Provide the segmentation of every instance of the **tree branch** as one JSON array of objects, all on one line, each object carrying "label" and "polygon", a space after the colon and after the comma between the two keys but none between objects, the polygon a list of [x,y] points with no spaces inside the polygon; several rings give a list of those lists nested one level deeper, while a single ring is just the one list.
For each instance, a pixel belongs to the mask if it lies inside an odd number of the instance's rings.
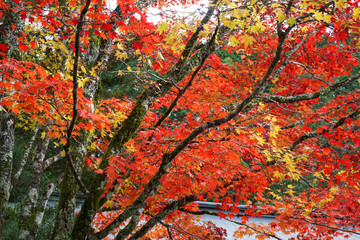
[{"label": "tree branch", "polygon": [[[176,97],[167,110],[162,116],[155,124],[153,127],[155,128],[161,125],[164,120],[168,117],[176,105],[178,101],[188,88],[192,85],[193,81],[204,64],[206,59],[204,57],[193,73],[190,79],[183,89],[181,89],[178,93]],[[216,36],[219,28],[219,26],[218,24],[209,42],[206,47],[209,48],[215,43]]]},{"label": "tree branch", "polygon": [[43,169],[44,170],[45,170],[52,164],[60,160],[64,156],[64,152],[63,151],[58,154],[52,157],[48,158],[45,160],[44,161],[42,165]]},{"label": "tree branch", "polygon": [[33,132],[33,135],[31,139],[30,140],[29,145],[28,145],[26,150],[21,161],[18,171],[13,175],[12,180],[11,188],[12,188],[16,185],[21,174],[23,170],[23,169],[27,162],[31,151],[33,147],[35,139],[39,129],[39,127],[36,127]]},{"label": "tree branch", "polygon": [[360,233],[358,232],[357,232],[350,230],[340,228],[331,226],[325,224],[313,222],[305,219],[295,218],[293,219],[296,219],[301,220],[311,224],[314,225],[325,227],[333,230],[344,232],[351,233],[356,235],[360,235]]},{"label": "tree branch", "polygon": [[152,228],[163,219],[174,211],[187,204],[196,200],[196,196],[192,195],[188,195],[188,196],[182,198],[178,200],[172,202],[165,207],[158,213],[154,216],[133,235],[129,238],[129,240],[133,240],[138,239],[142,237]]},{"label": "tree branch", "polygon": [[174,240],[174,239],[171,232],[171,226],[170,225],[165,223],[162,221],[160,221],[161,226],[162,225],[167,229],[168,235],[170,239],[170,240]]},{"label": "tree branch", "polygon": [[[304,134],[297,139],[290,147],[290,151],[292,151],[300,144],[304,141],[311,138],[318,136],[320,136],[327,132],[329,132],[329,130],[325,130],[321,133],[319,133],[316,131],[309,132]],[[340,126],[344,124],[346,119],[350,118],[354,118],[353,119],[359,116],[360,115],[360,111],[354,111],[348,115],[341,118],[337,121],[331,129],[334,130],[335,130]]]},{"label": "tree branch", "polygon": [[352,77],[348,78],[333,84],[327,87],[315,92],[306,94],[301,94],[287,97],[278,95],[272,95],[261,97],[259,97],[260,100],[265,103],[277,102],[278,103],[293,103],[306,100],[311,100],[327,94],[336,90],[341,87],[346,85],[347,84],[359,79],[360,75],[359,74]]},{"label": "tree branch", "polygon": [[[190,54],[196,44],[201,32],[204,28],[204,26],[211,18],[216,10],[215,6],[211,5],[202,20],[200,25],[187,43],[181,57],[175,65],[164,75],[164,79],[173,79],[173,81],[165,81],[159,80],[159,86],[151,86],[142,93],[138,99],[133,109],[129,115],[124,121],[120,129],[113,136],[100,164],[100,168],[105,169],[109,164],[109,156],[122,150],[124,144],[132,138],[141,124],[150,107],[157,98],[166,94],[173,86],[184,78],[194,66],[198,66],[202,59],[207,59],[213,52],[214,48],[205,49],[201,49],[190,57]],[[90,224],[95,213],[107,199],[101,199],[105,187],[106,173],[94,176],[90,189],[92,194],[85,199],[84,204],[77,218],[77,229],[87,228]],[[129,218],[135,212],[137,208],[141,208],[146,199],[153,190],[159,186],[158,182],[163,174],[165,174],[167,168],[163,165],[158,172],[145,188],[145,189],[136,201],[123,212],[114,222],[122,222]],[[73,238],[82,238],[84,233],[79,231],[73,231]],[[109,196],[113,190],[109,190]]]},{"label": "tree branch", "polygon": [[61,182],[63,178],[65,173],[63,171],[57,178],[55,181],[51,182],[46,186],[44,190],[36,212],[36,220],[34,228],[37,230],[42,222],[46,207],[51,194],[54,190]]},{"label": "tree branch", "polygon": [[70,152],[70,146],[72,134],[77,119],[78,113],[78,97],[77,93],[78,89],[78,68],[80,56],[80,37],[82,29],[84,18],[89,8],[91,0],[87,0],[85,5],[81,12],[79,20],[77,27],[75,38],[75,54],[73,71],[72,75],[73,79],[73,112],[72,119],[66,131],[67,133],[67,141],[64,147],[66,157],[72,171],[76,180],[84,194],[88,195],[89,193],[85,186],[81,180],[80,177],[76,171]]},{"label": "tree branch", "polygon": [[276,239],[281,240],[282,240],[282,239],[273,234],[266,232],[262,230],[259,230],[247,224],[239,222],[225,218],[228,221],[239,225],[244,226],[258,233],[263,234]]}]

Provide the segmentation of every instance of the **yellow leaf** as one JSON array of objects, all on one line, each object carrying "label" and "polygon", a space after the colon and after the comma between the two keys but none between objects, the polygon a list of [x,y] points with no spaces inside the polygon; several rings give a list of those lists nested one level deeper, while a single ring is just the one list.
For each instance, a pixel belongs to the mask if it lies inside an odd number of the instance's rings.
[{"label": "yellow leaf", "polygon": [[324,18],[323,12],[322,14],[320,11],[316,11],[315,14],[315,19],[319,21],[322,21]]},{"label": "yellow leaf", "polygon": [[328,23],[332,22],[331,21],[331,17],[332,19],[331,15],[326,14],[324,17],[324,21]]},{"label": "yellow leaf", "polygon": [[157,32],[159,32],[161,34],[166,31],[169,27],[168,23],[167,22],[163,22],[159,24],[158,25]]},{"label": "yellow leaf", "polygon": [[320,172],[316,172],[315,171],[314,176],[319,178],[322,179],[322,174]]},{"label": "yellow leaf", "polygon": [[112,207],[113,201],[109,200],[108,199],[104,205],[105,208],[109,208]]},{"label": "yellow leaf", "polygon": [[118,42],[117,47],[119,50],[124,50],[125,49],[123,45],[124,44],[119,43]]},{"label": "yellow leaf", "polygon": [[290,17],[287,21],[287,23],[291,26],[292,26],[296,24],[296,19],[294,17]]},{"label": "yellow leaf", "polygon": [[241,37],[241,41],[245,44],[245,48],[246,48],[250,45],[255,41],[255,38],[249,35],[246,34]]},{"label": "yellow leaf", "polygon": [[299,174],[295,174],[297,173],[293,174],[292,178],[296,181],[299,181],[300,179],[300,178]]},{"label": "yellow leaf", "polygon": [[335,1],[335,6],[338,8],[342,8],[347,0],[339,0]]},{"label": "yellow leaf", "polygon": [[311,212],[311,210],[309,209],[305,209],[304,215],[306,216],[310,214]]},{"label": "yellow leaf", "polygon": [[115,54],[116,58],[119,59],[126,59],[127,58],[127,54],[125,53],[120,52],[116,51]]},{"label": "yellow leaf", "polygon": [[41,137],[43,140],[45,138],[46,134],[45,132],[42,132]]},{"label": "yellow leaf", "polygon": [[288,194],[292,196],[292,195],[296,192],[291,189],[289,189],[285,192]]},{"label": "yellow leaf", "polygon": [[283,174],[278,171],[274,171],[274,176],[279,178],[282,179],[284,178],[284,174]]},{"label": "yellow leaf", "polygon": [[230,46],[235,46],[239,44],[240,44],[240,42],[236,37],[232,36],[231,38],[230,36],[229,43]]},{"label": "yellow leaf", "polygon": [[235,22],[227,18],[224,18],[223,20],[224,26],[228,27],[230,29],[234,29],[236,26]]},{"label": "yellow leaf", "polygon": [[360,18],[360,8],[355,8],[353,11],[353,18],[357,19]]},{"label": "yellow leaf", "polygon": [[330,192],[333,194],[336,194],[338,192],[339,188],[340,187],[334,186],[330,188]]},{"label": "yellow leaf", "polygon": [[284,21],[286,17],[286,15],[282,13],[278,13],[277,16],[279,24],[280,23]]}]

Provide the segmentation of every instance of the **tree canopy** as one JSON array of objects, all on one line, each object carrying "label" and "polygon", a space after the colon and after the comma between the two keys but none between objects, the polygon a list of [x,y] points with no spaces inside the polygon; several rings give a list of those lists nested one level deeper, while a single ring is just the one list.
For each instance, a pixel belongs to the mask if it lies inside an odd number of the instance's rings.
[{"label": "tree canopy", "polygon": [[[0,78],[0,228],[5,219],[4,211],[10,197],[9,193],[16,185],[26,165],[29,170],[19,223],[18,239],[35,239],[41,225],[49,196],[58,187],[60,195],[54,227],[48,234],[53,239],[143,239],[223,239],[226,235],[211,223],[198,223],[198,216],[206,212],[199,211],[196,201],[212,201],[222,203],[218,216],[230,220],[239,213],[238,204],[248,205],[234,237],[238,238],[255,233],[259,238],[276,237],[276,232],[296,233],[299,239],[331,239],[339,235],[360,234],[360,169],[359,152],[360,134],[359,83],[360,9],[358,0],[271,0],[214,0],[210,1],[130,0],[116,1],[94,0],[0,0]],[[267,226],[248,224],[248,217],[274,214],[278,220]],[[27,136],[28,141],[21,157],[14,153],[16,129]],[[75,200],[80,191],[85,197],[81,210],[75,214]],[[179,13],[166,8],[180,4],[188,13]],[[154,20],[150,7],[159,9],[160,20]]]}]

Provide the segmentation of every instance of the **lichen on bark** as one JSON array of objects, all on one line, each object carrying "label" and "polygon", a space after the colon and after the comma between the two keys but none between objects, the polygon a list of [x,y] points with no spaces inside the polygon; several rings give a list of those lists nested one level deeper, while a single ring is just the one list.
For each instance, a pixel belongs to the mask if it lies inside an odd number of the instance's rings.
[{"label": "lichen on bark", "polygon": [[6,205],[7,205],[10,196],[11,182],[12,166],[14,143],[14,120],[13,116],[2,109],[0,109],[0,237],[1,235],[2,224],[4,221],[3,217]]}]

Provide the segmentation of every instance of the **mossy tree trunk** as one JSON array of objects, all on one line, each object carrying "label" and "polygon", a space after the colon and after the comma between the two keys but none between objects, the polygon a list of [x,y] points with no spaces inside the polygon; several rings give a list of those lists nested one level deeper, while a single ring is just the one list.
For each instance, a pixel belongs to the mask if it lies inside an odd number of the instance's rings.
[{"label": "mossy tree trunk", "polygon": [[[1,240],[1,235],[2,226],[5,220],[3,215],[10,196],[11,187],[11,180],[13,159],[14,139],[14,126],[15,120],[13,116],[4,108],[0,105],[0,238]],[[19,19],[19,15],[11,11],[5,10],[1,13],[3,14],[1,21],[1,31],[11,33],[7,35],[0,33],[0,43],[10,46],[7,53],[7,58],[15,58],[19,51],[17,48],[18,42],[17,37],[22,28]],[[14,4],[11,0],[7,4]],[[0,83],[4,80],[0,77]],[[16,25],[15,29],[11,26]],[[0,100],[3,96],[1,93]]]},{"label": "mossy tree trunk", "polygon": [[[68,163],[66,166],[65,175],[61,185],[58,207],[55,223],[52,233],[51,240],[62,240],[71,239],[71,234],[73,230],[75,219],[76,198],[79,191],[79,185]],[[107,63],[109,56],[105,54],[111,46],[111,39],[103,39],[99,40],[94,38],[90,41],[87,54],[81,56],[82,64],[89,67],[99,65],[100,62],[103,67]],[[77,138],[71,141],[70,152],[75,170],[79,177],[82,173],[82,169],[87,152],[87,148],[89,143],[89,131],[82,130]],[[93,101],[93,111],[95,111],[99,98],[100,78],[102,67],[99,67],[96,77],[92,77],[91,81],[87,82],[84,88],[85,96],[91,101]],[[91,120],[79,119],[78,121],[89,121]]]},{"label": "mossy tree trunk", "polygon": [[[66,167],[64,178],[61,184],[60,195],[59,197],[58,208],[52,235],[51,239],[61,240],[70,239],[70,235],[74,224],[75,218],[76,198],[79,188],[76,180],[71,170],[69,164]],[[74,140],[71,144],[71,150],[72,158],[74,161],[74,166],[76,170],[78,175],[81,175],[82,170],[82,166],[87,152],[87,146],[89,133],[85,131],[82,131],[81,135]]]},{"label": "mossy tree trunk", "polygon": [[11,182],[12,166],[14,143],[14,120],[13,116],[9,113],[7,113],[4,109],[0,109],[0,240],[1,238],[1,233],[2,225],[4,221],[4,212],[10,196]]},{"label": "mossy tree trunk", "polygon": [[[51,239],[56,240],[70,239],[71,232],[72,232],[75,220],[76,197],[79,190],[79,187],[74,175],[70,168],[69,164],[67,164],[64,178],[61,184],[60,196],[59,197],[58,209]],[[76,137],[76,140],[72,140],[70,149],[75,169],[78,175],[80,177],[82,173],[82,169],[87,152],[87,148],[89,143],[89,132],[82,129],[80,136]],[[102,40],[99,45],[91,41],[89,53],[92,57],[84,58],[84,65],[93,66],[101,63],[104,65],[107,61],[108,56],[104,54],[110,46],[108,40]],[[95,110],[99,99],[100,77],[93,77],[92,81],[88,82],[84,87],[85,95],[89,100],[93,101],[94,106],[92,106],[94,112]],[[100,69],[96,76],[101,76],[101,67]],[[78,121],[91,121],[89,120],[79,119]]]},{"label": "mossy tree trunk", "polygon": [[43,169],[42,165],[48,148],[49,143],[49,139],[46,135],[46,129],[44,132],[44,137],[40,139],[37,148],[35,157],[31,160],[30,165],[30,179],[27,194],[23,203],[22,208],[19,227],[20,227],[18,239],[31,240],[35,238],[37,232],[37,228],[41,223],[42,219],[37,218],[38,213],[37,204],[39,197],[40,188],[41,184],[41,176],[43,173]]}]

